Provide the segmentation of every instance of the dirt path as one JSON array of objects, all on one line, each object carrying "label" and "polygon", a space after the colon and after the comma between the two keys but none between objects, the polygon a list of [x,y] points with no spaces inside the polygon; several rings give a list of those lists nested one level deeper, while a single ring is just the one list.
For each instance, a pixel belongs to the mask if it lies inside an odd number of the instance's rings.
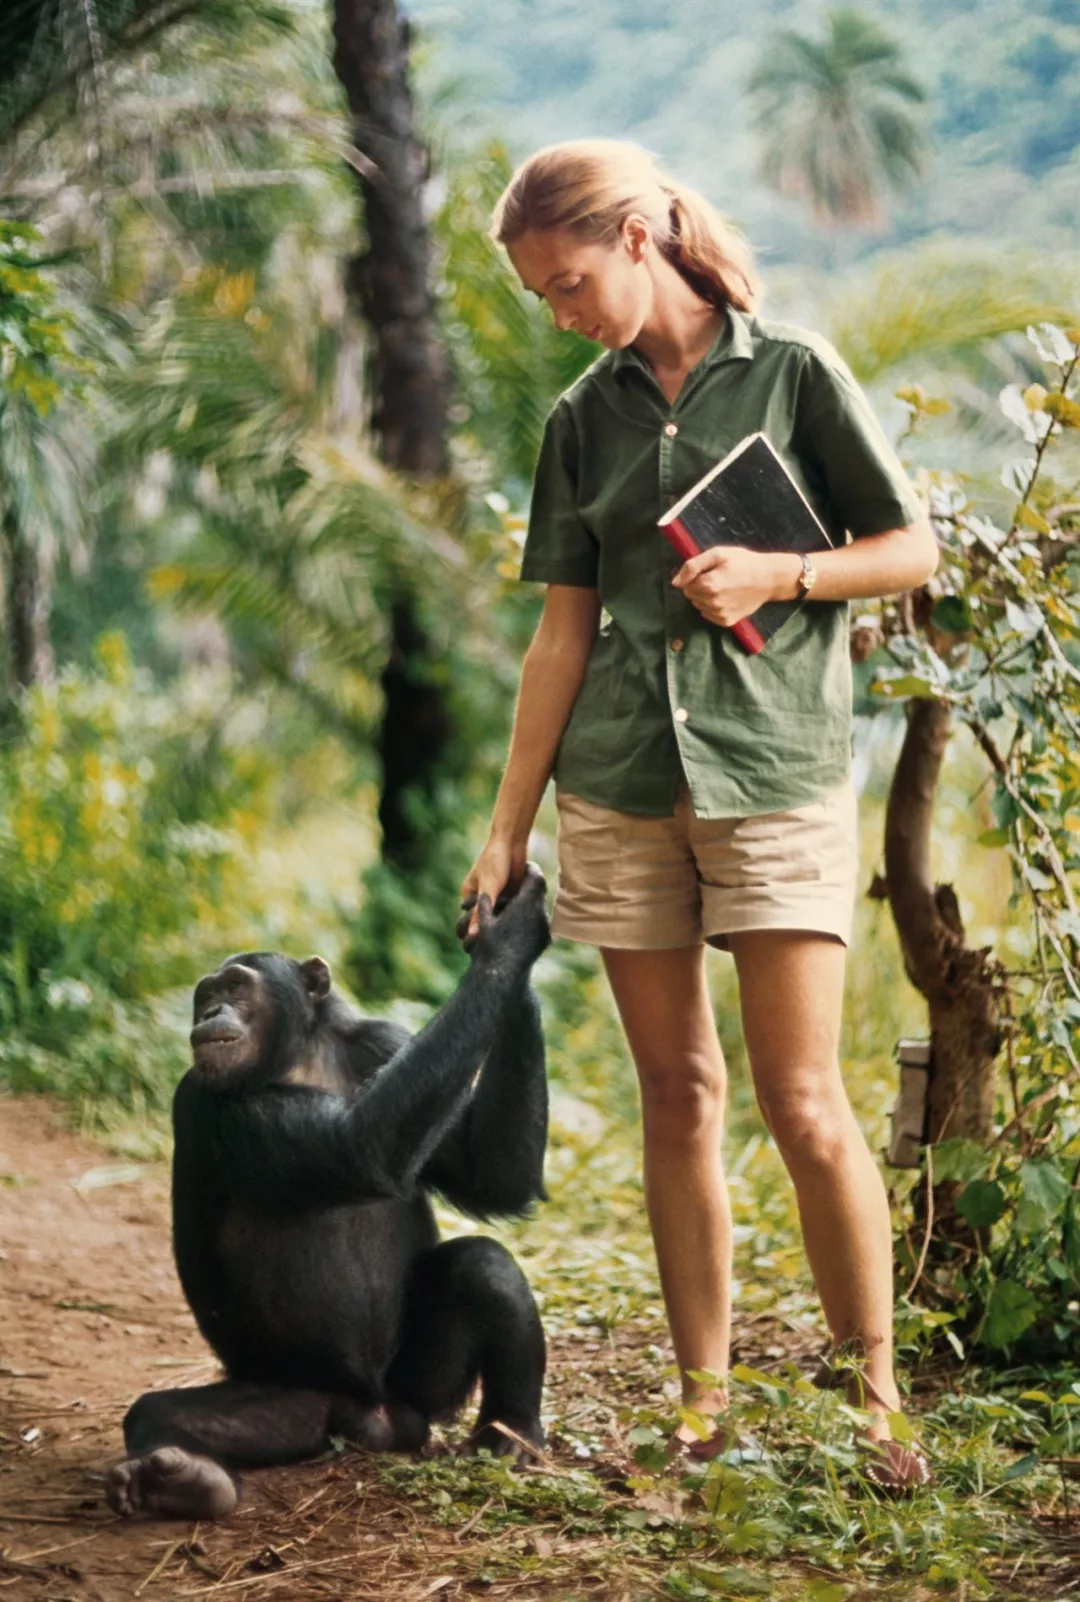
[{"label": "dirt path", "polygon": [[[131,1523],[114,1518],[103,1499],[102,1476],[122,1451],[121,1420],[130,1401],[143,1390],[209,1381],[217,1369],[191,1319],[174,1272],[170,1248],[167,1168],[124,1164],[66,1127],[62,1110],[42,1098],[0,1099],[0,1597],[37,1602],[109,1602],[215,1596],[252,1602],[436,1597],[441,1602],[475,1596],[567,1599],[566,1585],[489,1574],[492,1545],[463,1513],[446,1527],[407,1494],[386,1494],[368,1458],[346,1451],[338,1459],[246,1476],[242,1507],[223,1524]],[[609,1423],[622,1395],[640,1394],[639,1352],[632,1346],[598,1355],[567,1338],[552,1343],[549,1392],[562,1416],[594,1408]],[[574,1541],[575,1597],[630,1598],[652,1593],[614,1578],[611,1542],[585,1538]],[[521,1528],[508,1536],[505,1557],[550,1554],[551,1541]],[[568,1446],[554,1447],[554,1460],[563,1473],[578,1466]]]},{"label": "dirt path", "polygon": [[[154,1568],[171,1533],[169,1525],[123,1526],[109,1513],[101,1493],[101,1476],[121,1448],[120,1423],[126,1405],[141,1390],[207,1378],[215,1368],[191,1319],[172,1268],[168,1216],[168,1173],[165,1167],[124,1165],[66,1128],[60,1111],[42,1099],[0,1099],[0,1496],[0,1596],[52,1599],[71,1596],[108,1602],[133,1596],[140,1581]],[[140,1596],[174,1596],[173,1584],[147,1587]]]}]

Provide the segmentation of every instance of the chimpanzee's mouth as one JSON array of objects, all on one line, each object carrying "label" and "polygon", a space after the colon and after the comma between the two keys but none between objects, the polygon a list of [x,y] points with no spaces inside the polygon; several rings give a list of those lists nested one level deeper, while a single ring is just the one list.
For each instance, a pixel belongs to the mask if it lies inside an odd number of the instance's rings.
[{"label": "chimpanzee's mouth", "polygon": [[191,1030],[190,1041],[193,1049],[231,1044],[241,1040],[241,1034],[234,1030],[209,1023],[197,1025]]}]

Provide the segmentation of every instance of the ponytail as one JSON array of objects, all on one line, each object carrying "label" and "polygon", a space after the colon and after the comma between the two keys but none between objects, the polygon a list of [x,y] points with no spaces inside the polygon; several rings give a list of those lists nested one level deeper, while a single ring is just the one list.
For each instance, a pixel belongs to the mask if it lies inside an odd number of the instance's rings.
[{"label": "ponytail", "polygon": [[666,242],[658,238],[660,249],[698,294],[722,308],[730,306],[745,312],[753,312],[760,299],[760,285],[751,248],[744,235],[728,222],[694,189],[665,179],[662,187],[669,198],[669,234]]}]

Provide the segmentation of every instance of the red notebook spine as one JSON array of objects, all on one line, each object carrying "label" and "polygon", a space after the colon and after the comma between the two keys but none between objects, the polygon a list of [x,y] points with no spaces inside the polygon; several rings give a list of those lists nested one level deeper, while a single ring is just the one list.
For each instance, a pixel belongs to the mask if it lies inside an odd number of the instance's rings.
[{"label": "red notebook spine", "polygon": [[[685,525],[677,517],[662,526],[664,534],[679,557],[685,561],[701,553],[701,548]],[[758,654],[767,642],[749,618],[745,618],[733,625],[731,630],[739,644],[749,654]]]},{"label": "red notebook spine", "polygon": [[686,561],[701,553],[701,548],[685,526],[679,519],[674,519],[670,522],[663,525],[663,533],[682,560]]}]

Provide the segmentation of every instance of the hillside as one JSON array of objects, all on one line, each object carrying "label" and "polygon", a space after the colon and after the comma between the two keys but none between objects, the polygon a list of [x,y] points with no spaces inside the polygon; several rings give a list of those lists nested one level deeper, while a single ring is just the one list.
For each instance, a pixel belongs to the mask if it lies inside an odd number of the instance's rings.
[{"label": "hillside", "polygon": [[[826,8],[816,0],[674,0],[663,8],[638,0],[497,0],[408,0],[407,7],[425,43],[421,81],[428,97],[509,140],[516,155],[560,138],[598,134],[639,139],[744,225],[769,260],[820,262],[827,253],[822,236],[794,204],[771,196],[756,177],[757,141],[746,125],[745,82],[767,36],[778,26],[818,33]],[[895,208],[889,229],[845,241],[845,257],[942,230],[1066,249],[1080,235],[1080,0],[932,0],[870,0],[861,8],[885,23],[907,48],[910,66],[930,92],[931,163],[923,186]]]}]

